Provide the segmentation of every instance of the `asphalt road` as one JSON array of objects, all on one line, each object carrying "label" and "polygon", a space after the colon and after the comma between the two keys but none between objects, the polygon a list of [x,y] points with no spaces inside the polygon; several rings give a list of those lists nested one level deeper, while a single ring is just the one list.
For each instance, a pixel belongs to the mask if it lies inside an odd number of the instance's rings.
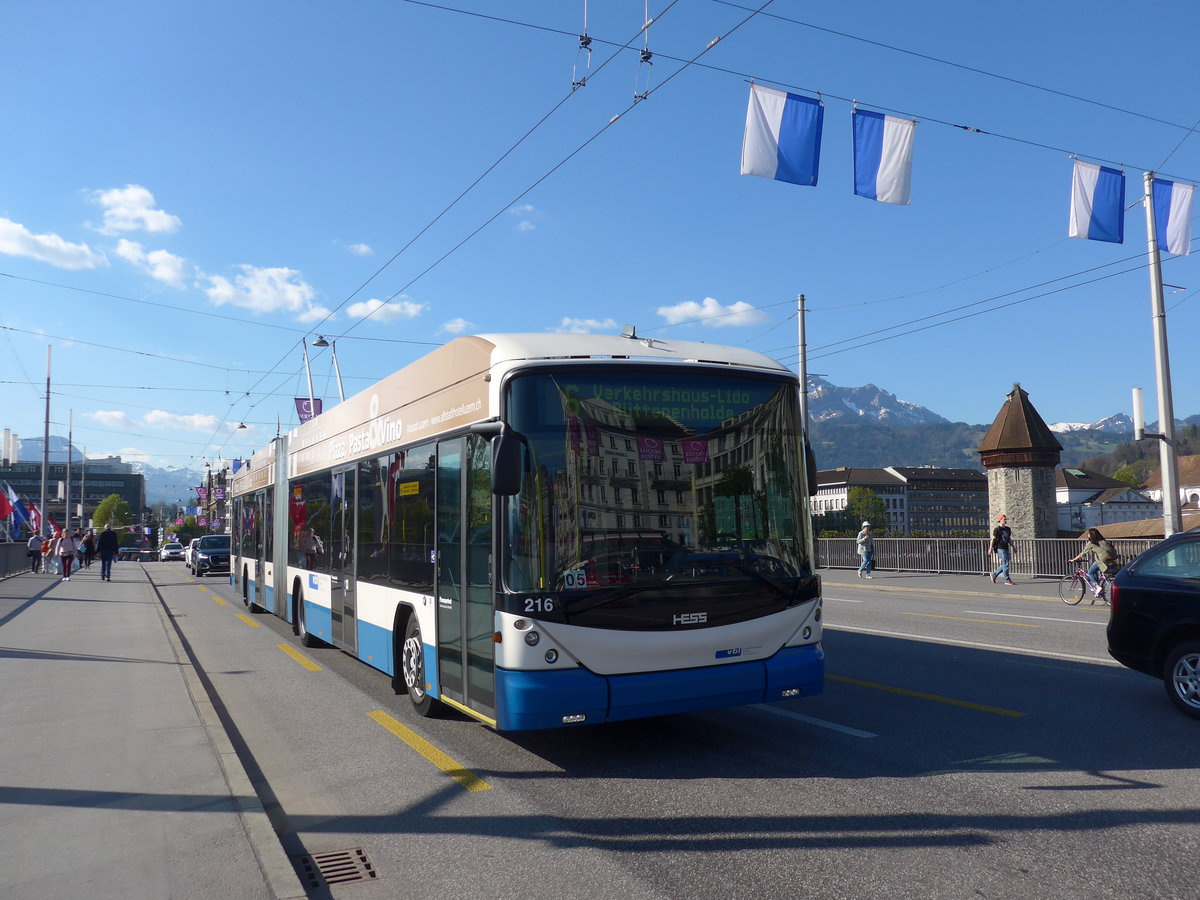
[{"label": "asphalt road", "polygon": [[291,857],[361,849],[375,877],[313,891],[313,897],[866,898],[892,897],[1103,898],[1200,898],[1200,779],[1196,778],[1200,730],[1170,706],[1159,682],[1116,665],[1105,652],[1106,609],[1019,594],[962,590],[963,579],[946,579],[941,590],[890,590],[886,576],[868,582],[832,575],[825,587],[827,682],[824,695],[785,703],[570,730],[501,735],[462,717],[419,719],[385,676],[334,649],[300,649],[288,626],[270,615],[254,615],[216,578],[200,584],[175,563],[146,565],[207,682]]}]

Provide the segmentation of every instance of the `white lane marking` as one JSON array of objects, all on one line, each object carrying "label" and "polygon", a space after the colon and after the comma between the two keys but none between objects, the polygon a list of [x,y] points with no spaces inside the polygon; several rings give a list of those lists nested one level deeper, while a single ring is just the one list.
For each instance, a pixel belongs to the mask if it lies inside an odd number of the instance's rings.
[{"label": "white lane marking", "polygon": [[863,600],[840,598],[831,597],[827,595],[823,595],[823,600],[836,600],[837,602],[856,603],[861,603],[866,602]]},{"label": "white lane marking", "polygon": [[998,616],[1031,619],[1042,621],[1061,622],[1073,624],[1080,624],[1107,627],[1107,621],[1102,622],[1094,621],[1070,620],[1065,619],[1048,617],[1028,616],[1016,614],[1008,614],[1004,613],[975,611],[966,610],[965,612],[971,614],[982,614]]},{"label": "white lane marking", "polygon": [[802,722],[860,738],[875,738],[879,735],[797,713],[770,705],[762,704],[756,704],[752,707]]},{"label": "white lane marking", "polygon": [[1029,649],[1016,647],[934,637],[923,635],[854,627],[850,626],[833,626],[826,621],[822,624],[826,630],[838,630],[859,633],[904,638],[932,643],[1002,651],[1031,656],[1073,660],[1104,664],[1119,668],[1121,664],[1112,659]]}]

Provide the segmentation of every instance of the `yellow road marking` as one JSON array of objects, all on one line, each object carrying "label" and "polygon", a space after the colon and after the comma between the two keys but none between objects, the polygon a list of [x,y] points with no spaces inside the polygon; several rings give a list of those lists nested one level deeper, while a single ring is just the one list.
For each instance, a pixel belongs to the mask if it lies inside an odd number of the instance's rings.
[{"label": "yellow road marking", "polygon": [[413,749],[456,781],[471,793],[491,789],[491,785],[469,770],[463,767],[442,751],[383,711],[373,711],[368,714],[372,719],[406,743]]},{"label": "yellow road marking", "polygon": [[1026,713],[962,701],[931,694],[834,675],[826,675],[825,679],[913,697],[1010,717],[1024,717]]},{"label": "yellow road marking", "polygon": [[219,604],[225,606],[229,604],[218,596],[214,595],[210,598]]},{"label": "yellow road marking", "polygon": [[322,667],[288,644],[284,643],[276,644],[277,647],[309,671],[321,671]]},{"label": "yellow road marking", "polygon": [[237,617],[246,623],[249,627],[261,627],[259,623],[255,621],[249,616],[243,613],[236,613]]},{"label": "yellow road marking", "polygon": [[197,585],[197,588],[199,591],[206,592],[208,591],[208,588],[203,585]]},{"label": "yellow road marking", "polygon": [[1024,623],[1017,623],[992,620],[971,618],[929,614],[922,614],[909,612],[905,612],[901,614],[912,616],[977,622],[983,623],[1007,625],[1011,627],[1021,627],[1040,628],[1040,625]]},{"label": "yellow road marking", "polygon": [[485,716],[449,698],[442,697],[440,701],[454,708],[493,727],[497,725],[496,720]]}]

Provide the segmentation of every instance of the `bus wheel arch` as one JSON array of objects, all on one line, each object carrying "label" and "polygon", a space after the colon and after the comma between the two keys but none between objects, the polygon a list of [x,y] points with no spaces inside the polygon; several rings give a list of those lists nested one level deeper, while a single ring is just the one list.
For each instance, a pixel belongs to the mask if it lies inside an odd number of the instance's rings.
[{"label": "bus wheel arch", "polygon": [[396,655],[396,675],[393,681],[397,690],[403,687],[408,695],[415,712],[422,717],[437,716],[444,706],[432,697],[427,689],[428,681],[425,671],[424,648],[419,620],[412,608],[403,606],[397,610],[397,620],[394,632],[398,645]]}]

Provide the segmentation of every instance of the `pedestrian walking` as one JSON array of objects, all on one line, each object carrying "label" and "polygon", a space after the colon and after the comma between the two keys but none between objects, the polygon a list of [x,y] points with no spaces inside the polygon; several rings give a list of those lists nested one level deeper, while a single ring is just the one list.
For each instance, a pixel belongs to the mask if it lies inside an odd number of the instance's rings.
[{"label": "pedestrian walking", "polygon": [[872,578],[874,548],[870,521],[864,521],[856,538],[857,551],[860,556],[860,565],[858,571],[858,577],[868,579]]},{"label": "pedestrian walking", "polygon": [[63,534],[60,530],[54,542],[54,553],[60,560],[62,574],[61,581],[70,581],[71,568],[78,550],[78,546],[73,536]]},{"label": "pedestrian walking", "polygon": [[1003,575],[1005,585],[1015,585],[1011,579],[1010,569],[1011,563],[1012,537],[1011,530],[1007,523],[1007,515],[999,514],[997,524],[993,531],[989,549],[991,554],[997,558],[997,564],[990,576],[992,583],[996,583],[999,576]]},{"label": "pedestrian walking", "polygon": [[117,555],[119,547],[119,540],[117,535],[110,524],[106,524],[105,528],[98,537],[96,543],[96,548],[99,554],[101,562],[101,580],[111,582],[112,567],[113,561]]},{"label": "pedestrian walking", "polygon": [[42,542],[42,571],[45,573],[55,575],[59,574],[57,557],[54,551],[54,532],[48,532],[49,536]]},{"label": "pedestrian walking", "polygon": [[84,558],[84,567],[89,569],[95,557],[96,553],[96,537],[94,529],[89,529],[83,540]]},{"label": "pedestrian walking", "polygon": [[30,559],[31,573],[38,573],[41,568],[42,546],[42,539],[36,534],[32,534],[27,543],[27,555]]}]

